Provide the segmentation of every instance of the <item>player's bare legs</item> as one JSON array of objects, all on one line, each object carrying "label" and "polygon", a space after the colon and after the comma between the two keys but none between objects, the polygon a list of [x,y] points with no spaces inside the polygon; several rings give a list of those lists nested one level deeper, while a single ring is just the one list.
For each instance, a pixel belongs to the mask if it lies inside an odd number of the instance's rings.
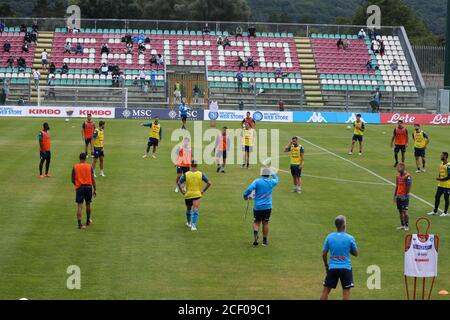
[{"label": "player's bare legs", "polygon": [[83,205],[82,203],[78,203],[77,206],[77,210],[76,214],[78,223],[78,228],[81,229],[85,229],[85,226],[81,224],[82,214]]},{"label": "player's bare legs", "polygon": [[253,245],[256,246],[258,245],[258,241],[259,237],[258,235],[261,222],[262,221],[255,221],[253,224],[253,228],[254,240]]},{"label": "player's bare legs", "polygon": [[91,217],[91,203],[89,202],[90,203],[86,203],[86,216],[87,214],[86,226],[92,225],[93,221]]},{"label": "player's bare legs", "polygon": [[322,293],[320,299],[321,300],[328,300],[328,297],[331,291],[331,288],[324,287],[322,291]]}]

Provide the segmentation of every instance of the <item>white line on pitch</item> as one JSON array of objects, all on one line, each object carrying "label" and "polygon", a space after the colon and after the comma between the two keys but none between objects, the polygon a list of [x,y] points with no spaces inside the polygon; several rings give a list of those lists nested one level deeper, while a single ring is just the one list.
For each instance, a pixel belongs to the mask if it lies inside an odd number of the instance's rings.
[{"label": "white line on pitch", "polygon": [[[307,174],[302,174],[302,177],[307,177],[325,180],[330,180],[340,182],[346,182],[360,184],[377,185],[381,185],[385,186],[390,184],[379,182],[357,181],[353,180],[337,178],[330,177],[324,176],[319,176]],[[290,173],[290,171],[285,170],[281,169],[279,169],[277,170],[286,173]]]},{"label": "white line on pitch", "polygon": [[[302,138],[299,139],[323,151],[355,166],[369,173],[390,185],[395,187],[395,184],[391,181],[383,177],[371,170],[356,163],[337,154],[331,151],[313,143],[306,139]],[[416,195],[412,193],[411,192],[411,196],[425,204],[434,208],[434,205],[431,203]]]}]

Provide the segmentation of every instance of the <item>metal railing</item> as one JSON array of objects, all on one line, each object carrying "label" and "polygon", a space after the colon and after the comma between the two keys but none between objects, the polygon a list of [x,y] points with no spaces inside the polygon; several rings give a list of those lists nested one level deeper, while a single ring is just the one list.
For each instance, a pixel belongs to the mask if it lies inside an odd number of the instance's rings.
[{"label": "metal railing", "polygon": [[420,69],[423,74],[444,74],[445,54],[445,46],[427,46],[413,45],[412,48]]}]

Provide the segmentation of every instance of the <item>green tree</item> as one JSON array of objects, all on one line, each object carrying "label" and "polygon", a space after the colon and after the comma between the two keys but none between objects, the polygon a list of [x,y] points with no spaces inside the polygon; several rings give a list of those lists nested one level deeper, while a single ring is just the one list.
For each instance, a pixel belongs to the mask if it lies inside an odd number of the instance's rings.
[{"label": "green tree", "polygon": [[0,16],[3,17],[14,17],[16,14],[14,10],[12,9],[8,3],[3,3],[1,4],[0,5]]}]

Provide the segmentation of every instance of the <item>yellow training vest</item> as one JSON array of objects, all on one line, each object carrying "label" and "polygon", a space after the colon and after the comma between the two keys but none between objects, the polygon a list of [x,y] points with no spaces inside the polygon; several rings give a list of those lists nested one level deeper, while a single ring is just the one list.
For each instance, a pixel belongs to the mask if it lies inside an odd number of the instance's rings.
[{"label": "yellow training vest", "polygon": [[415,141],[415,147],[417,148],[421,148],[421,149],[425,147],[426,145],[426,139],[423,131],[420,131],[418,134],[415,130],[413,133],[414,143]]},{"label": "yellow training vest", "polygon": [[202,196],[201,192],[203,184],[202,176],[202,172],[198,171],[192,172],[193,171],[189,171],[185,173],[186,181],[185,180],[186,187],[186,191],[185,198],[188,199],[199,198]]},{"label": "yellow training vest", "polygon": [[152,123],[152,125],[149,130],[149,136],[150,138],[154,138],[159,140],[160,138],[160,132],[161,128],[160,124],[158,124]]},{"label": "yellow training vest", "polygon": [[354,130],[354,134],[357,135],[362,135],[360,136],[364,135],[364,131],[362,130],[363,122],[358,122],[354,121],[353,124]]},{"label": "yellow training vest", "polygon": [[299,145],[296,147],[292,145],[290,148],[290,164],[293,165],[302,165],[301,152],[302,147],[303,146]]},{"label": "yellow training vest", "polygon": [[96,132],[96,138],[94,140],[94,147],[103,148],[104,144],[104,131],[101,129],[96,129],[94,134],[94,136]]},{"label": "yellow training vest", "polygon": [[243,129],[242,140],[242,144],[245,146],[253,146],[253,129]]},{"label": "yellow training vest", "polygon": [[[442,163],[439,167],[439,178],[444,178],[448,177],[448,169],[450,165],[450,163]],[[444,188],[450,188],[450,180],[445,180],[447,181],[439,181],[438,186]]]}]

